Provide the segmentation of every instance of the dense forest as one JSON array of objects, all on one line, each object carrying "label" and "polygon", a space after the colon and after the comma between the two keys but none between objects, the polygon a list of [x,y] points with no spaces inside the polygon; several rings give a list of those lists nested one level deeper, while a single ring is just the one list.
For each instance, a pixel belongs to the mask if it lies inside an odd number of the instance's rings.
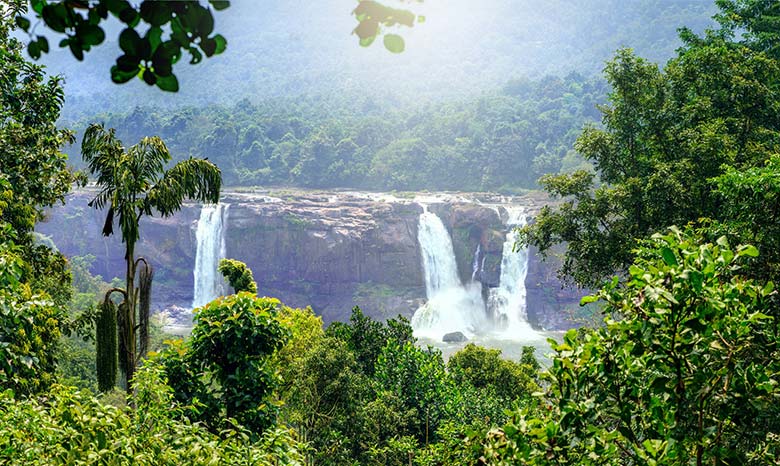
[{"label": "dense forest", "polygon": [[[599,118],[596,103],[605,100],[607,84],[601,79],[586,79],[575,73],[562,78],[550,76],[537,80],[515,80],[506,84],[500,92],[456,102],[436,103],[413,109],[385,110],[370,97],[335,96],[330,98],[276,99],[257,104],[244,100],[231,107],[190,107],[173,111],[139,106],[124,114],[100,114],[73,125],[81,129],[94,119],[116,129],[121,140],[136,141],[149,134],[160,135],[178,160],[193,156],[207,157],[222,168],[224,183],[231,186],[284,185],[321,188],[344,187],[380,190],[511,190],[535,188],[537,179],[544,174],[573,171],[585,163],[571,148],[580,127]],[[78,144],[69,151],[79,152]]]},{"label": "dense forest", "polygon": [[[68,99],[63,82],[26,58],[19,32],[28,2],[15,0],[0,12],[0,403],[0,464],[67,464],[426,465],[766,465],[780,462],[780,334],[777,291],[780,231],[780,3],[766,0],[717,0],[716,24],[708,32],[681,29],[679,47],[662,67],[625,48],[615,51],[600,80],[569,74],[515,80],[501,90],[406,110],[372,107],[370,98],[238,100],[232,104],[143,107],[78,121],[81,172],[72,170],[63,149],[76,143],[75,131],[62,128],[60,117]],[[262,284],[242,262],[227,259],[218,266],[233,292],[197,309],[189,338],[169,339],[149,309],[154,267],[134,250],[144,217],[176,215],[185,200],[216,202],[224,184],[268,183],[398,189],[533,189],[539,174],[541,187],[558,200],[521,231],[521,241],[548,253],[564,242],[562,276],[597,290],[582,303],[599,303],[602,325],[570,331],[550,343],[552,354],[544,368],[528,348],[518,362],[503,359],[499,351],[468,345],[446,361],[438,349],[418,345],[408,320],[374,321],[355,308],[349,321],[327,326],[309,309],[293,309],[262,293]],[[93,206],[106,212],[103,234],[122,236],[125,267],[109,284],[89,273],[90,257],[65,259],[56,249],[35,242],[34,227],[72,188],[95,184]],[[628,9],[659,10],[662,23],[703,6],[703,2],[636,2]],[[583,2],[600,25],[621,12],[616,2]],[[58,6],[31,0],[32,12],[56,22]],[[171,3],[170,21],[186,22],[186,9],[199,2]],[[619,40],[640,30],[629,21],[625,29],[605,28],[604,33]],[[72,40],[95,41],[95,29],[79,23]],[[120,2],[78,2],[78,8],[119,8]],[[607,95],[596,115],[591,105]],[[580,132],[573,126],[597,119]],[[549,2],[553,14],[564,2]]]}]

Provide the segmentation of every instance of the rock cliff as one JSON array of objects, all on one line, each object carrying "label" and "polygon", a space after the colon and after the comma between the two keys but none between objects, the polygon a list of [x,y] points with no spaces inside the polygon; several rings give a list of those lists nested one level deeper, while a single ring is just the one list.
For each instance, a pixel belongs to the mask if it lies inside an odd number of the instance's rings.
[{"label": "rock cliff", "polygon": [[[291,191],[271,193],[226,193],[221,201],[230,204],[226,235],[226,256],[246,262],[253,271],[261,293],[278,297],[289,306],[310,306],[328,322],[348,318],[352,307],[358,305],[370,316],[382,319],[400,314],[410,317],[425,300],[425,287],[417,234],[421,204],[410,199],[377,194]],[[461,279],[465,282],[474,278],[482,283],[484,292],[498,285],[502,252],[506,231],[502,220],[504,199],[487,195],[467,199],[452,195],[436,195],[424,200],[450,230]],[[159,310],[175,307],[189,308],[192,300],[193,277],[196,249],[196,227],[200,212],[200,205],[188,204],[171,218],[147,217],[142,219],[138,253],[150,260],[156,269],[152,308]],[[47,221],[39,225],[38,232],[50,238],[66,256],[93,254],[96,258],[92,271],[108,280],[123,273],[123,248],[119,237],[103,238],[100,233],[105,214],[86,207],[92,193],[79,191],[68,198],[66,205],[52,210]],[[565,309],[575,307],[581,294],[574,290],[563,290],[554,273],[555,264],[542,263],[534,253],[529,260],[528,288],[528,315],[532,325],[549,329],[569,328],[573,325]],[[523,204],[532,215],[543,203],[529,197],[511,200]],[[475,259],[479,266],[474,274]]]}]

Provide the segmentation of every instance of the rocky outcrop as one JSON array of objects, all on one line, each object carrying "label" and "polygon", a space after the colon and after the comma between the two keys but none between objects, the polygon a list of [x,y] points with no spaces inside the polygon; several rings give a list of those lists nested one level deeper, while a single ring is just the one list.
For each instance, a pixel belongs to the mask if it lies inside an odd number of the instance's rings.
[{"label": "rocky outcrop", "polygon": [[558,272],[560,265],[559,254],[563,252],[563,248],[556,248],[543,258],[535,248],[531,248],[526,283],[527,317],[532,326],[539,329],[554,330],[562,330],[595,324],[593,317],[592,307],[584,308],[579,305],[580,299],[591,291],[581,289],[569,284],[562,283],[558,276]]},{"label": "rocky outcrop", "polygon": [[353,306],[358,305],[371,315],[381,318],[402,314],[409,317],[426,296],[416,235],[418,219],[423,208],[414,203],[393,203],[342,196],[312,195],[292,196],[258,202],[254,196],[227,196],[225,202],[231,203],[226,242],[228,256],[246,262],[252,270],[262,292],[279,297],[287,304],[297,306],[310,305],[327,321],[348,319]]},{"label": "rocky outcrop", "polygon": [[[370,316],[383,319],[400,314],[409,317],[425,301],[425,287],[417,231],[422,202],[379,194],[288,191],[284,192],[226,193],[221,201],[230,204],[226,235],[227,256],[245,262],[253,271],[261,294],[278,297],[289,306],[310,306],[327,322],[347,319],[353,306],[358,305]],[[484,292],[498,285],[503,245],[506,235],[504,224],[506,213],[501,206],[507,199],[488,195],[474,196],[468,199],[451,195],[435,195],[424,201],[443,221],[451,233],[460,276],[464,283],[474,278],[482,284]],[[143,217],[141,225],[141,239],[136,249],[156,267],[153,305],[155,310],[188,308],[192,302],[197,223],[200,213],[200,205],[188,204],[171,218]],[[93,193],[81,192],[70,195],[66,205],[52,210],[47,221],[39,225],[38,232],[49,237],[66,256],[91,254],[96,257],[91,271],[107,280],[124,273],[123,247],[119,237],[104,238],[100,234],[105,215],[86,206]],[[573,326],[560,311],[576,305],[581,293],[562,289],[555,275],[555,264],[541,262],[532,254],[527,281],[529,319],[533,325],[550,329]],[[533,214],[544,202],[527,197],[519,200]],[[480,267],[474,275],[475,258]]]}]

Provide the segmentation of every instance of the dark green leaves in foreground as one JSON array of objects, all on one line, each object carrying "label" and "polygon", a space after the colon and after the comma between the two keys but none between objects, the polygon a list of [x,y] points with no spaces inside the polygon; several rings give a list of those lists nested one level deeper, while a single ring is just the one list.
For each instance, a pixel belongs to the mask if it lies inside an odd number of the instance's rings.
[{"label": "dark green leaves in foreground", "polygon": [[[75,58],[83,61],[85,52],[105,41],[106,36],[101,24],[111,14],[127,26],[120,33],[118,42],[122,52],[111,69],[111,80],[118,84],[125,83],[136,77],[165,91],[176,92],[179,88],[178,80],[172,68],[186,52],[189,56],[189,64],[198,64],[204,57],[210,57],[221,53],[226,49],[227,41],[222,35],[213,33],[215,23],[212,10],[222,10],[229,7],[229,1],[210,0],[206,2],[196,1],[169,2],[145,0],[136,6],[125,0],[102,0],[61,2],[48,0],[30,0],[30,5],[37,18],[53,31],[65,37],[59,42],[59,47],[68,47]],[[48,40],[41,35],[33,37],[31,30],[31,21],[19,15],[16,19],[16,26],[30,34],[28,52],[32,58],[39,59],[42,53],[49,53]]]},{"label": "dark green leaves in foreground", "polygon": [[561,343],[552,342],[554,349],[546,393],[540,398],[541,410],[520,409],[504,428],[489,433],[484,454],[487,464],[561,465],[625,465],[742,464],[755,465],[776,464],[780,456],[778,409],[780,367],[777,350],[778,344],[776,297],[772,283],[752,281],[743,276],[751,270],[758,252],[754,246],[732,247],[724,236],[713,240],[712,231],[672,228],[641,242],[625,279],[608,284],[595,296],[604,304],[605,325],[594,330],[570,330]]}]

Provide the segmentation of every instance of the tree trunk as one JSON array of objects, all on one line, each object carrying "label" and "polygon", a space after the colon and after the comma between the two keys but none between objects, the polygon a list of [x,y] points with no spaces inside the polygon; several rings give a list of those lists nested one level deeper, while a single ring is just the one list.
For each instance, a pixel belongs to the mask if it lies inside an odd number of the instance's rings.
[{"label": "tree trunk", "polygon": [[130,395],[133,393],[132,382],[136,366],[135,315],[136,299],[135,283],[134,285],[135,273],[134,245],[128,244],[126,254],[127,269],[126,274],[126,289],[127,293],[126,300],[127,305],[126,307],[124,335],[126,352],[126,364],[125,373],[127,381],[126,386],[127,393]]}]

